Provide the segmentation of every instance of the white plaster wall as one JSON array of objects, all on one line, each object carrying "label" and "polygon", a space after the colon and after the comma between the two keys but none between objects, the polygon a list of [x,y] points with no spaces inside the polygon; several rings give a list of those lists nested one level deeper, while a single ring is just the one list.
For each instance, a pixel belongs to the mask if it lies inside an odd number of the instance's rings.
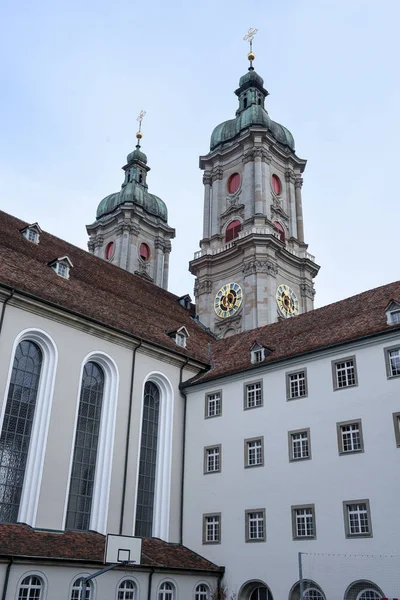
[{"label": "white plaster wall", "polygon": [[[398,499],[400,495],[400,480],[398,476],[400,449],[396,447],[392,414],[400,411],[400,378],[387,380],[383,347],[397,343],[392,339],[363,346],[353,347],[276,367],[258,369],[245,376],[227,378],[190,391],[188,395],[184,509],[184,543],[215,562],[227,566],[226,582],[231,590],[237,592],[247,580],[260,579],[268,584],[275,600],[287,598],[291,587],[298,579],[298,552],[349,554],[399,554],[400,524],[398,517]],[[304,577],[309,576],[321,585],[328,598],[342,598],[347,585],[359,578],[369,579],[380,585],[387,596],[396,596],[400,587],[400,557],[395,565],[387,560],[385,570],[378,561],[346,560],[338,573],[338,560],[326,557],[311,572],[306,562]],[[369,499],[372,519],[373,538],[345,539],[342,501]],[[359,454],[338,456],[336,422],[360,418],[362,422],[365,452]],[[308,541],[292,541],[291,505],[315,504],[317,539]],[[333,391],[331,361],[356,354],[359,383],[357,387]],[[290,463],[288,457],[288,431],[310,427],[312,459]],[[266,543],[245,543],[245,509],[266,508]],[[291,401],[286,401],[285,372],[306,367],[308,375],[308,397]],[[265,467],[244,469],[244,439],[264,435]],[[222,543],[218,545],[202,545],[202,514],[222,512]],[[243,383],[260,377],[264,380],[264,407],[243,411]],[[222,443],[222,473],[203,476],[203,447]],[[222,417],[204,419],[205,393],[223,388]]]}]

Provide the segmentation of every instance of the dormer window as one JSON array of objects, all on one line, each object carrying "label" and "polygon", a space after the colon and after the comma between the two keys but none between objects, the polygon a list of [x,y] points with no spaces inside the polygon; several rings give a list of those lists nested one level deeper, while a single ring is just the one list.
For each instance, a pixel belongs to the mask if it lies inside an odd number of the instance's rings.
[{"label": "dormer window", "polygon": [[266,357],[270,352],[267,348],[256,342],[257,343],[254,343],[250,350],[251,356],[251,361],[253,364],[263,362]]},{"label": "dormer window", "polygon": [[54,271],[61,277],[66,278],[64,279],[69,279],[70,269],[73,265],[70,259],[66,255],[50,263],[49,264]]},{"label": "dormer window", "polygon": [[175,341],[177,345],[183,348],[186,348],[186,343],[189,336],[188,332],[186,328],[187,327],[182,326],[177,330],[173,331],[168,334]]},{"label": "dormer window", "polygon": [[387,307],[385,311],[387,320],[387,324],[392,325],[400,324],[400,302],[399,302],[392,300]]},{"label": "dormer window", "polygon": [[21,232],[27,240],[33,243],[37,244],[39,243],[40,235],[42,231],[38,224],[34,223],[21,230]]},{"label": "dormer window", "polygon": [[189,294],[186,294],[178,299],[179,304],[185,308],[186,310],[190,310],[191,306],[191,298]]}]

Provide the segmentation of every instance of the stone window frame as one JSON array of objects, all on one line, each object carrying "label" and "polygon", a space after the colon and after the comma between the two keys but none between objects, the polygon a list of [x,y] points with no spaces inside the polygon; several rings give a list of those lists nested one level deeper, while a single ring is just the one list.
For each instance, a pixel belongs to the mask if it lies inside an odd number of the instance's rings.
[{"label": "stone window frame", "polygon": [[[285,376],[286,382],[286,400],[288,401],[299,400],[308,397],[308,384],[307,367],[287,372],[286,372]],[[305,386],[305,394],[300,396],[291,396],[290,393],[291,389],[290,382],[290,376],[293,375],[299,374],[304,372]]]},{"label": "stone window frame", "polygon": [[[205,395],[205,419],[215,418],[223,416],[222,415],[222,388],[220,389],[209,392],[208,391]],[[215,394],[219,394],[220,398],[220,411],[219,413],[214,415],[210,415],[208,414],[209,402],[209,398]]]},{"label": "stone window frame", "polygon": [[[258,508],[254,509],[245,509],[245,543],[258,543],[266,541],[266,513],[265,508]],[[253,513],[262,513],[263,525],[263,536],[258,538],[251,538],[249,532],[249,515]]]},{"label": "stone window frame", "polygon": [[[202,544],[205,545],[212,545],[221,544],[222,535],[221,522],[221,512],[214,512],[212,513],[207,513],[203,514],[202,523],[203,521],[202,534]],[[206,536],[207,530],[207,518],[211,518],[209,517],[217,517],[219,521],[219,539],[215,541],[208,541]]]},{"label": "stone window frame", "polygon": [[396,412],[394,413],[393,414],[393,419],[395,435],[396,446],[400,449],[400,412]]},{"label": "stone window frame", "polygon": [[[333,386],[333,390],[336,391],[356,387],[358,386],[358,375],[357,368],[356,355],[352,355],[350,356],[346,356],[342,358],[333,360],[331,362],[332,372]],[[337,366],[338,364],[352,360],[354,365],[354,375],[355,383],[353,384],[339,387],[338,383]]]},{"label": "stone window frame", "polygon": [[390,352],[396,350],[400,351],[400,346],[398,343],[397,345],[386,347],[383,349],[384,351],[386,370],[387,379],[396,379],[400,377],[400,374],[396,375],[392,375],[391,372],[389,356]]},{"label": "stone window frame", "polygon": [[[258,380],[249,381],[244,383],[243,386],[243,406],[244,410],[251,410],[263,407],[264,405],[264,399],[263,380],[261,379],[256,379]],[[253,406],[248,406],[248,386],[255,385],[260,383],[261,391],[261,404],[260,404]]]},{"label": "stone window frame", "polygon": [[[293,540],[315,540],[317,537],[316,521],[315,512],[315,504],[311,503],[313,504],[293,505],[291,507],[292,533]],[[311,536],[304,536],[298,535],[297,528],[296,511],[305,509],[311,509],[312,513],[313,535]]]},{"label": "stone window frame", "polygon": [[[295,430],[288,431],[288,442],[289,458],[289,462],[294,462],[294,463],[306,460],[311,460],[312,456],[311,445],[311,440],[310,427],[302,428]],[[293,452],[292,435],[299,434],[302,433],[307,433],[308,449],[308,456],[296,458],[293,456]]]},{"label": "stone window frame", "polygon": [[[346,539],[371,538],[373,537],[371,515],[369,499],[357,499],[355,500],[351,500],[343,501],[344,524],[345,530],[345,535]],[[369,533],[364,533],[350,534],[350,528],[348,507],[355,504],[365,504],[366,506]]]},{"label": "stone window frame", "polygon": [[[220,444],[215,444],[208,446],[204,447],[204,460],[203,471],[204,475],[219,473],[221,473],[222,467],[222,445]],[[208,461],[208,456],[207,452],[210,450],[215,450],[213,449],[218,449],[219,453],[218,452],[219,460],[219,468],[216,470],[209,470],[207,469]]]},{"label": "stone window frame", "polygon": [[[244,465],[245,469],[249,469],[261,467],[265,466],[264,447],[264,436],[257,436],[252,438],[248,438],[244,440]],[[248,461],[248,444],[252,442],[256,442],[257,441],[261,441],[261,450],[262,458],[261,463],[252,465]]]},{"label": "stone window frame", "polygon": [[[362,423],[362,418],[358,419],[354,419],[346,421],[336,423],[337,432],[338,450],[340,456],[345,455],[359,454],[364,452],[364,445]],[[355,450],[345,451],[343,447],[342,427],[356,424],[360,425],[359,427],[360,448]]]}]

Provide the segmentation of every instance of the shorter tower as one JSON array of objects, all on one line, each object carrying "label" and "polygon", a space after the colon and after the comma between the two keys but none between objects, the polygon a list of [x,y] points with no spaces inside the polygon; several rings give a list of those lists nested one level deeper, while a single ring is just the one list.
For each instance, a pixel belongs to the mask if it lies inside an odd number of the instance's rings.
[{"label": "shorter tower", "polygon": [[235,92],[239,101],[236,117],[217,126],[212,133],[209,154],[200,157],[200,167],[203,171],[204,198],[203,239],[189,266],[190,272],[196,277],[195,290],[197,313],[201,322],[221,337],[256,328],[313,309],[314,289],[313,280],[319,269],[304,240],[301,189],[306,161],[296,156],[293,136],[287,128],[271,119],[265,107],[268,94],[262,78],[253,68],[254,55],[250,46],[256,30],[250,30],[245,39],[250,41],[249,66],[248,72],[240,78],[239,85]]},{"label": "shorter tower", "polygon": [[86,226],[89,237],[88,248],[91,253],[129,271],[143,276],[164,289],[168,289],[169,256],[171,249],[171,241],[175,236],[175,230],[168,225],[168,216],[166,204],[158,197],[148,192],[147,177],[150,168],[147,164],[147,156],[141,151],[140,142],[142,137],[141,122],[144,115],[143,110],[139,116],[139,128],[136,149],[127,156],[127,162],[123,169],[125,173],[125,178],[120,191],[105,197],[98,206],[95,223]]}]

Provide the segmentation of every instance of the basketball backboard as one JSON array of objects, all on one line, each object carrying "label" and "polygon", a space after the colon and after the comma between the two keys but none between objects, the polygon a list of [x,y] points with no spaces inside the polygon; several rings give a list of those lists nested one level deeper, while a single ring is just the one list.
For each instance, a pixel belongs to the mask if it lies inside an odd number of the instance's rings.
[{"label": "basketball backboard", "polygon": [[104,562],[107,563],[112,563],[127,562],[139,565],[141,561],[141,553],[142,539],[137,537],[108,534],[106,541],[105,555]]}]

